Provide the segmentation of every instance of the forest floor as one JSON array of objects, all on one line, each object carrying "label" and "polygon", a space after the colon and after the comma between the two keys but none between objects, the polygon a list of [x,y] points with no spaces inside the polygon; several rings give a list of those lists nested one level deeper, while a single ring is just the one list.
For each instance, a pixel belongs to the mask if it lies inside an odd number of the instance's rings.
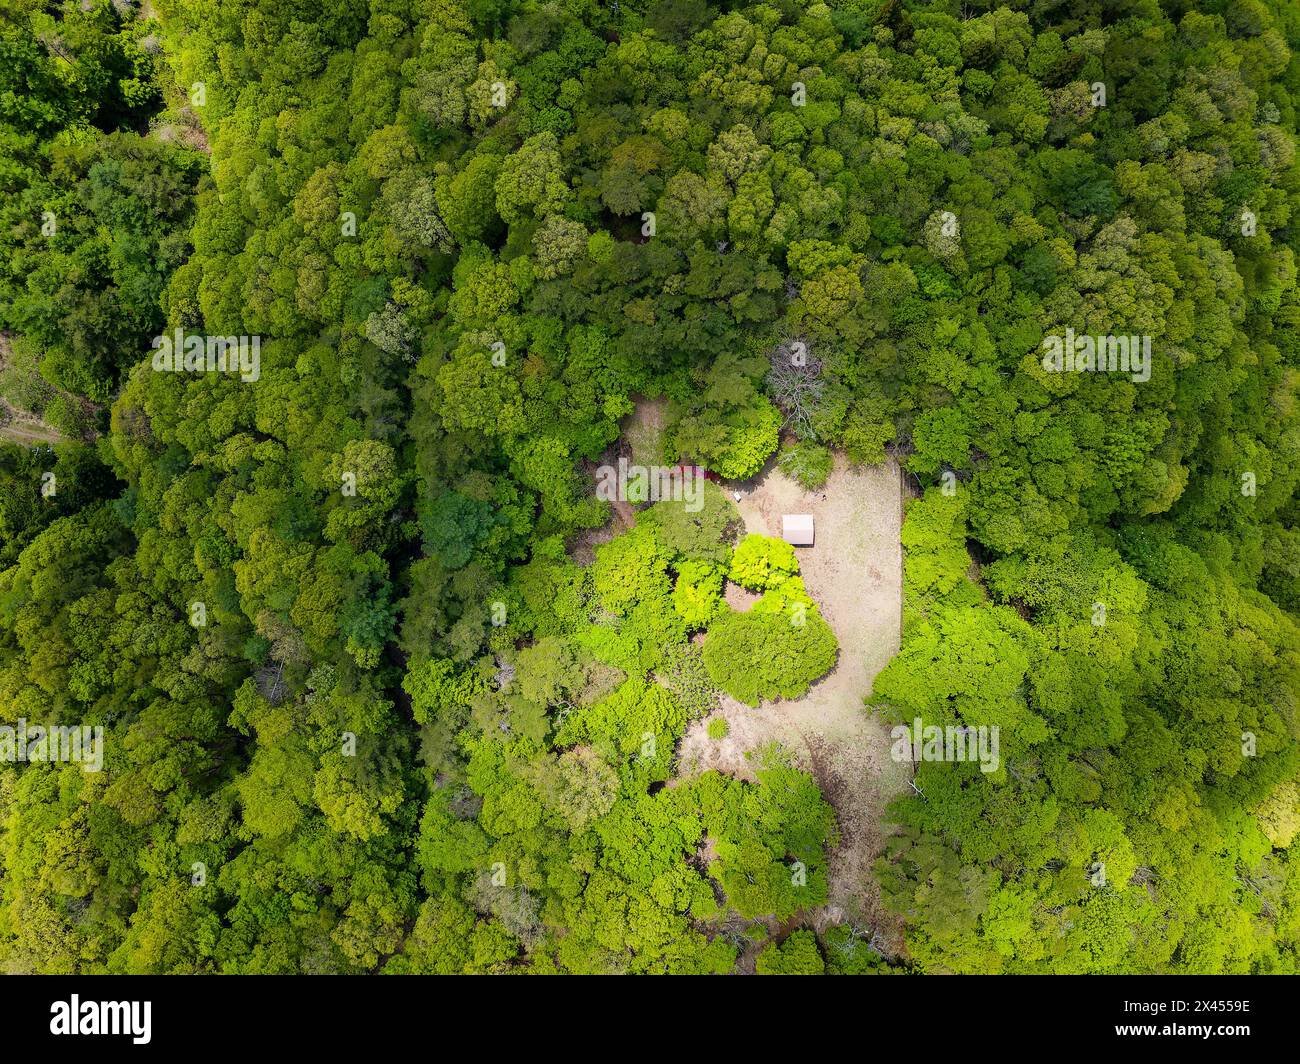
[{"label": "forest floor", "polygon": [[[58,432],[40,420],[36,415],[12,405],[8,400],[0,398],[0,439],[6,439],[23,446],[35,446],[41,444],[52,444],[64,439]],[[10,336],[0,332],[0,374],[7,369],[11,355]]]},{"label": "forest floor", "polygon": [[0,398],[0,437],[26,447],[60,442],[63,438],[58,432],[31,414],[16,408],[4,400]]},{"label": "forest floor", "polygon": [[[713,768],[752,781],[766,748],[778,743],[798,766],[811,772],[836,812],[841,838],[831,857],[829,904],[807,915],[817,929],[844,921],[877,932],[895,953],[902,947],[899,923],[883,911],[871,867],[885,841],[881,823],[885,805],[907,786],[907,768],[892,761],[887,728],[863,708],[875,676],[898,650],[901,636],[902,574],[902,497],[899,467],[891,460],[876,466],[853,468],[840,455],[823,490],[810,493],[771,465],[754,480],[725,487],[743,492],[738,504],[748,532],[780,537],[784,513],[812,513],[815,520],[816,545],[796,550],[807,589],[836,633],[840,647],[838,665],[802,698],[748,707],[723,694],[719,711],[730,727],[723,740],[708,739],[705,719],[692,724],[679,749],[679,772],[688,775]],[[733,608],[744,608],[731,594]]]},{"label": "forest floor", "polygon": [[663,399],[651,399],[642,397],[637,399],[634,411],[623,418],[620,424],[620,439],[631,463],[649,466],[664,462],[663,447],[663,436],[667,413],[667,401]]},{"label": "forest floor", "polygon": [[[621,420],[619,437],[602,456],[601,463],[614,464],[623,456],[633,464],[654,465],[662,462],[662,436],[667,410],[666,399],[637,398],[634,410]],[[594,558],[594,549],[635,525],[635,508],[626,501],[612,500],[612,517],[604,526],[583,531],[571,541],[569,548],[570,557],[579,565],[588,566]],[[593,483],[596,475],[596,465],[590,462],[584,471]]]}]

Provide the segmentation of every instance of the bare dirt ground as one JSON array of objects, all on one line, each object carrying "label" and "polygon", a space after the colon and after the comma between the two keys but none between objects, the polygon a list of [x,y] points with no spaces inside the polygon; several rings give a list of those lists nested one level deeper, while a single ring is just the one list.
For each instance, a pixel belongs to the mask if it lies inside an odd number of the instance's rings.
[{"label": "bare dirt ground", "polygon": [[64,438],[52,428],[23,411],[19,411],[4,400],[0,400],[0,437],[26,447],[44,444],[55,444]]},{"label": "bare dirt ground", "polygon": [[897,922],[882,911],[871,867],[883,844],[881,821],[886,803],[907,786],[907,768],[891,760],[887,728],[863,709],[875,676],[898,649],[901,635],[902,503],[899,468],[892,460],[873,467],[853,468],[839,455],[824,490],[810,493],[772,466],[752,481],[726,487],[743,493],[738,505],[748,531],[780,537],[782,513],[812,513],[816,524],[816,544],[810,548],[796,548],[806,586],[837,635],[841,650],[837,667],[798,701],[766,703],[755,709],[722,695],[720,713],[730,725],[727,737],[719,741],[708,739],[705,720],[692,725],[679,748],[679,771],[683,776],[714,768],[744,779],[754,779],[765,749],[775,743],[787,751],[795,764],[811,772],[838,815],[841,840],[831,857],[830,903],[808,916],[817,928],[845,921],[877,930],[896,951],[902,944]]},{"label": "bare dirt ground", "polygon": [[[33,414],[19,408],[0,397],[0,437],[25,446],[58,443],[63,437]],[[0,333],[0,374],[8,367],[11,354],[11,340],[8,334]]]}]

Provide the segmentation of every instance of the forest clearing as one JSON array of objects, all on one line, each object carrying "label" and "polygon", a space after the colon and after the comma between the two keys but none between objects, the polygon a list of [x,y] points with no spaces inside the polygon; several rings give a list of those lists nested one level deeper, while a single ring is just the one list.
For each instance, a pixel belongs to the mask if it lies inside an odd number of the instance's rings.
[{"label": "forest clearing", "polygon": [[23,446],[32,446],[57,443],[63,438],[59,433],[34,416],[13,407],[5,401],[0,400],[0,437]]},{"label": "forest clearing", "polygon": [[[1300,5],[1294,0],[1031,3],[1006,0],[619,0],[293,0],[15,0],[0,17],[0,885],[0,974],[248,974],[1300,974]],[[50,755],[49,730],[103,729],[102,761]],[[1070,1029],[1092,1041],[1114,1001],[1087,1013],[1072,990]],[[916,984],[881,980],[873,1012],[895,1014]],[[1019,1010],[1060,1028],[1060,994]],[[935,1007],[972,1014],[964,986]]]},{"label": "forest clearing", "polygon": [[812,513],[817,527],[817,545],[796,549],[804,582],[840,641],[838,665],[798,700],[764,702],[754,709],[722,693],[720,715],[726,719],[729,733],[720,741],[707,737],[707,720],[695,721],[682,740],[678,771],[687,774],[713,769],[752,780],[765,748],[776,742],[791,754],[796,765],[812,773],[837,815],[841,837],[831,856],[830,902],[812,917],[818,926],[844,922],[873,924],[882,917],[870,867],[883,844],[881,817],[888,801],[906,787],[907,768],[890,760],[887,727],[863,708],[874,678],[898,649],[901,629],[902,573],[900,472],[893,459],[875,466],[852,467],[841,454],[822,490],[808,491],[771,464],[756,479],[727,487],[742,492],[738,505],[747,532],[780,537],[782,513]]}]

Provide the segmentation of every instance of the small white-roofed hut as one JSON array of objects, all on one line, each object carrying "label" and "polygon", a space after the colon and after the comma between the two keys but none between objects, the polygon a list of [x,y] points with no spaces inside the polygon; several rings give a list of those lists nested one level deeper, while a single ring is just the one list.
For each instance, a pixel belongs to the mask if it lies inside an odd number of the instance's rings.
[{"label": "small white-roofed hut", "polygon": [[814,546],[814,520],[812,514],[785,514],[782,519],[782,536],[785,542],[795,546]]}]

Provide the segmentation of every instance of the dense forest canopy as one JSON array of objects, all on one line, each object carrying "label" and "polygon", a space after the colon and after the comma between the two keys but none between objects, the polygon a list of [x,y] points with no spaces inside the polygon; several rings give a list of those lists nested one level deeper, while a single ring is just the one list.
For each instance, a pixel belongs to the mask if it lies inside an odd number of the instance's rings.
[{"label": "dense forest canopy", "polygon": [[[63,440],[34,450],[0,441],[0,718],[104,728],[103,767],[0,759],[0,967],[13,972],[1296,972],[1300,948],[1300,302],[1296,287],[1300,9],[1288,0],[781,0],[756,4],[683,0],[154,0],[9,0],[0,23],[0,408],[39,415]],[[874,871],[882,906],[813,927],[840,830],[812,775],[770,750],[749,779],[676,773],[675,744],[724,692],[742,702],[798,697],[843,653],[783,543],[740,535],[732,499],[710,482],[698,513],[658,501],[618,530],[591,480],[641,396],[664,402],[664,459],[746,479],[771,461],[816,489],[838,451],[857,464],[895,457],[909,474],[903,642],[863,713],[1001,730],[1001,766],[922,762]],[[158,336],[256,338],[259,374],[155,371]],[[1053,372],[1042,351],[1066,334],[1150,351],[1145,372]],[[747,613],[727,605],[725,580],[762,596]]]}]

